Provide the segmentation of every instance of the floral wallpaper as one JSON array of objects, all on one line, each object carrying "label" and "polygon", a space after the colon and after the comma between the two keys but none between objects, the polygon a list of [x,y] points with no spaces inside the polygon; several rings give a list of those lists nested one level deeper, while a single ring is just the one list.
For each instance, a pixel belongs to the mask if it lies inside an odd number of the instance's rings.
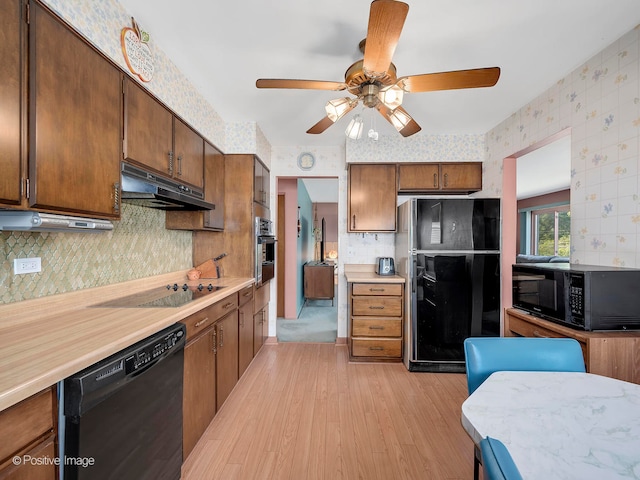
[{"label": "floral wallpaper", "polygon": [[484,187],[490,194],[501,195],[503,158],[510,156],[567,128],[571,131],[571,257],[573,263],[631,267],[640,267],[640,239],[638,234],[640,225],[639,168],[640,133],[640,28],[636,27],[553,85],[547,90],[487,133]]}]

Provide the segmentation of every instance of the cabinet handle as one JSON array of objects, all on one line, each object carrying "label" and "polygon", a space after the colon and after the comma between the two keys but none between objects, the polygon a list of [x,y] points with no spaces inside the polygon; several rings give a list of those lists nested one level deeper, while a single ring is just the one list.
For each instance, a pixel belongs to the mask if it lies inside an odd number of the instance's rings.
[{"label": "cabinet handle", "polygon": [[211,335],[212,345],[212,350],[214,354],[217,354],[217,350],[216,346],[217,344],[217,340],[216,336],[217,336],[216,332],[216,328],[214,328]]},{"label": "cabinet handle", "polygon": [[433,187],[436,188],[438,186],[437,183],[438,178],[436,177],[438,177],[437,173],[434,173],[433,176]]},{"label": "cabinet handle", "polygon": [[243,295],[244,297],[248,297],[252,295],[254,293],[251,291],[247,291],[249,292],[245,292]]},{"label": "cabinet handle", "polygon": [[223,333],[224,331],[223,326],[220,326],[220,342],[219,347],[222,348],[223,346],[224,338]]},{"label": "cabinet handle", "polygon": [[372,292],[383,292],[386,290],[383,288],[370,288],[369,290]]},{"label": "cabinet handle", "polygon": [[115,182],[117,183],[114,183],[114,202],[113,207],[114,213],[119,213],[120,209],[120,186],[119,182]]},{"label": "cabinet handle", "polygon": [[201,326],[207,322],[209,321],[209,317],[205,317],[205,318],[197,322],[197,323],[193,326],[197,328]]},{"label": "cabinet handle", "polygon": [[373,306],[369,306],[369,309],[374,309],[381,310],[385,308],[384,306],[375,306],[371,305]]},{"label": "cabinet handle", "polygon": [[443,177],[444,177],[444,187],[447,187],[448,185],[448,175],[446,172]]},{"label": "cabinet handle", "polygon": [[171,176],[173,175],[173,166],[174,156],[173,151],[169,151],[168,154],[169,160],[168,171]]},{"label": "cabinet handle", "polygon": [[548,336],[541,333],[537,330],[534,330],[533,332],[533,336],[540,338],[549,338]]},{"label": "cabinet handle", "polygon": [[382,347],[369,347],[369,350],[374,351],[382,351],[385,349]]},{"label": "cabinet handle", "polygon": [[222,308],[226,310],[227,309],[235,305],[233,304],[235,303],[230,302],[226,304],[222,307]]},{"label": "cabinet handle", "polygon": [[182,155],[179,155],[177,159],[178,161],[178,170],[177,174],[178,176],[182,176],[182,162],[183,158]]},{"label": "cabinet handle", "polygon": [[369,326],[369,329],[374,330],[383,330],[386,328],[383,326]]},{"label": "cabinet handle", "polygon": [[355,229],[356,227],[356,216],[354,213],[352,216],[352,229]]}]

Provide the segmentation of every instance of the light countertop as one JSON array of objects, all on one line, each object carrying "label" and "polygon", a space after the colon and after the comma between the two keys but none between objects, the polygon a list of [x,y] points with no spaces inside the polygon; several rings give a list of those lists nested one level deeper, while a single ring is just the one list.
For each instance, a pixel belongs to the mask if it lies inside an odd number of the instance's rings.
[{"label": "light countertop", "polygon": [[405,278],[396,274],[397,275],[379,275],[375,273],[375,266],[366,264],[365,265],[355,264],[344,264],[344,272],[347,282],[352,283],[405,283]]},{"label": "light countertop", "polygon": [[[121,350],[254,283],[254,278],[224,278],[212,280],[204,279],[194,282],[186,282],[186,270],[116,284],[7,304],[0,306],[0,411]],[[95,304],[174,283],[198,283],[218,285],[226,287],[180,307],[168,308],[131,308],[91,307]]]}]

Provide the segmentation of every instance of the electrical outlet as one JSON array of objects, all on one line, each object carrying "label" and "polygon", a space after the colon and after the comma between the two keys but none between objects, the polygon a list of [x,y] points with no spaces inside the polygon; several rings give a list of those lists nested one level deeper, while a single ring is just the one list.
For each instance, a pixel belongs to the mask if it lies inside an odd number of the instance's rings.
[{"label": "electrical outlet", "polygon": [[34,257],[32,258],[22,258],[14,259],[14,274],[18,275],[21,274],[34,273],[41,272],[41,257]]}]

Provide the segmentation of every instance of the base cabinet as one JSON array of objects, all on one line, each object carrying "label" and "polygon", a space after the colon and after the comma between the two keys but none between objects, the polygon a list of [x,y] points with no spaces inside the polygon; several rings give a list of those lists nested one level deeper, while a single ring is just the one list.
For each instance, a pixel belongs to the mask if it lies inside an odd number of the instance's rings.
[{"label": "base cabinet", "polygon": [[505,321],[504,336],[549,337],[554,338],[561,337],[574,338],[580,343],[585,361],[587,372],[610,377],[634,383],[640,384],[640,332],[587,332],[573,329],[530,315],[518,309],[508,308],[505,312]]},{"label": "base cabinet", "polygon": [[239,326],[238,341],[238,376],[241,377],[253,359],[254,353],[253,343],[254,341],[254,329],[253,312],[254,286],[243,289],[238,293],[239,299],[238,322]]},{"label": "base cabinet", "polygon": [[308,262],[304,267],[303,271],[304,285],[304,295],[305,299],[330,299],[333,303],[334,295],[334,266],[315,262]]},{"label": "base cabinet", "polygon": [[372,283],[348,283],[349,298],[348,309],[348,337],[350,361],[402,361],[402,338],[404,310],[404,285],[400,283],[396,284]]},{"label": "base cabinet", "polygon": [[221,408],[238,381],[238,311],[234,310],[223,318],[217,321],[215,326],[217,343],[216,352],[216,399],[217,411]]},{"label": "base cabinet", "polygon": [[48,462],[42,465],[34,465],[24,462],[16,466],[12,461],[14,457],[23,457],[28,455],[34,458],[56,459],[57,455],[55,448],[55,443],[57,427],[57,405],[55,389],[51,387],[30,397],[0,413],[0,468],[0,478],[15,480],[53,480],[57,478],[57,468],[53,462]]}]

